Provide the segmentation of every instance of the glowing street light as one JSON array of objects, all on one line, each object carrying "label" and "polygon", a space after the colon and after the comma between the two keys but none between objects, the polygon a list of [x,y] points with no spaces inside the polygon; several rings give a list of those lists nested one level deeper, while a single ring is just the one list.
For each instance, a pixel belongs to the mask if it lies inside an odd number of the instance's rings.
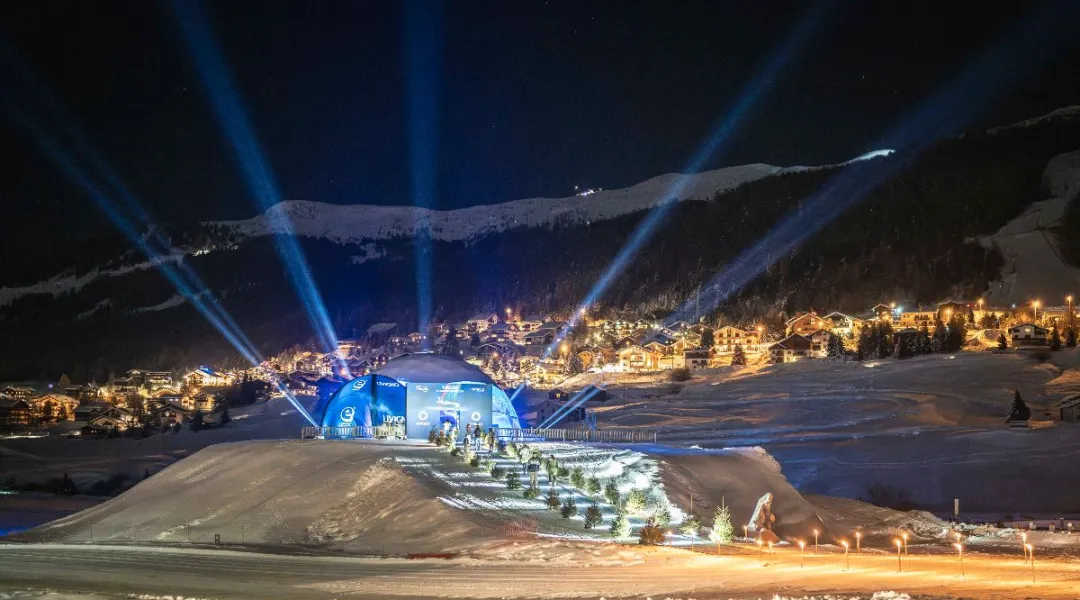
[{"label": "glowing street light", "polygon": [[1038,321],[1037,313],[1040,302],[1037,300],[1033,300],[1031,304],[1034,310],[1034,321]]},{"label": "glowing street light", "polygon": [[1029,546],[1027,543],[1028,536],[1026,532],[1021,533],[1022,542],[1022,546],[1024,553],[1024,563],[1026,564],[1028,561],[1028,550]]},{"label": "glowing street light", "polygon": [[1035,583],[1035,574],[1034,551],[1034,547],[1030,544],[1026,544],[1025,546],[1028,553],[1030,554],[1031,560],[1030,560],[1032,572],[1032,582]]},{"label": "glowing street light", "polygon": [[856,531],[855,534],[857,550],[858,551],[856,552],[861,554],[861,532]]},{"label": "glowing street light", "polygon": [[744,533],[743,539],[748,539],[748,527],[747,525],[743,525]]},{"label": "glowing street light", "polygon": [[903,532],[901,536],[903,541],[903,546],[904,554],[908,556],[908,538],[909,536],[907,532]]},{"label": "glowing street light", "polygon": [[897,548],[898,569],[897,573],[902,573],[901,551],[903,544],[900,539],[894,539],[894,543]]},{"label": "glowing street light", "polygon": [[850,568],[849,544],[846,540],[842,540],[841,543],[845,551],[845,561],[846,563],[845,570],[849,570]]},{"label": "glowing street light", "polygon": [[806,545],[804,540],[798,540],[798,544],[800,548],[800,568],[803,568],[804,564],[805,554],[805,547]]},{"label": "glowing street light", "polygon": [[815,546],[814,554],[817,555],[818,553],[818,549],[819,531],[816,527],[813,531],[815,540],[814,546]]},{"label": "glowing street light", "polygon": [[965,579],[964,565],[963,558],[963,545],[959,542],[952,545],[958,550],[958,554],[960,562],[962,579]]}]

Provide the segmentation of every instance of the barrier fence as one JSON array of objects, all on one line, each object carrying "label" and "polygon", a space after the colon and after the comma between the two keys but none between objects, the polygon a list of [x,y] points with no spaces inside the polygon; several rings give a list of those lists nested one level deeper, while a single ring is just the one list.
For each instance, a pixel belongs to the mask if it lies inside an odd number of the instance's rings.
[{"label": "barrier fence", "polygon": [[324,438],[342,438],[346,439],[375,437],[377,428],[373,427],[358,426],[346,427],[324,427],[306,426],[301,429],[301,439]]},{"label": "barrier fence", "polygon": [[[629,429],[556,429],[526,428],[524,429],[495,429],[499,438],[508,441],[531,441],[535,440],[554,441],[567,441],[605,443],[657,443],[657,431]],[[320,427],[308,426],[301,429],[301,439],[344,439],[389,437],[393,435],[382,427]]]},{"label": "barrier fence", "polygon": [[497,430],[499,438],[509,441],[527,441],[531,440],[560,441],[628,443],[657,443],[657,431],[629,429],[564,429],[542,428],[526,428],[524,429],[503,429]]}]

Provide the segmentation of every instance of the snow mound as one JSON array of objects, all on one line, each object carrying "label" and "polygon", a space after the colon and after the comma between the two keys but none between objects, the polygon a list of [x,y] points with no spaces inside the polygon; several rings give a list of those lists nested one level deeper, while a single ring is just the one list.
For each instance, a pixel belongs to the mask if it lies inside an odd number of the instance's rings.
[{"label": "snow mound", "polygon": [[1008,125],[992,128],[987,130],[987,134],[993,135],[1015,129],[1031,127],[1051,121],[1080,119],[1080,105],[1074,105],[1060,108],[1043,115],[1021,121]]},{"label": "snow mound", "polygon": [[741,526],[748,523],[759,499],[766,493],[773,493],[772,512],[776,519],[772,529],[783,538],[812,538],[815,527],[827,539],[827,528],[812,505],[793,487],[783,474],[779,463],[766,451],[759,447],[716,450],[702,450],[655,446],[650,446],[642,450],[660,463],[660,478],[670,499],[682,510],[689,510],[691,492],[693,496],[694,511],[705,518],[706,525],[711,525],[713,510],[723,502],[730,507],[737,534],[742,534]]},{"label": "snow mound", "polygon": [[364,554],[404,554],[418,552],[452,552],[501,537],[477,524],[472,515],[451,509],[438,500],[439,491],[403,470],[394,459],[431,451],[423,446],[353,442],[258,441],[213,445],[166,469],[112,500],[16,536],[19,540],[53,542],[115,542],[190,543],[212,544],[219,535],[221,543],[263,547],[296,547],[333,549]]}]

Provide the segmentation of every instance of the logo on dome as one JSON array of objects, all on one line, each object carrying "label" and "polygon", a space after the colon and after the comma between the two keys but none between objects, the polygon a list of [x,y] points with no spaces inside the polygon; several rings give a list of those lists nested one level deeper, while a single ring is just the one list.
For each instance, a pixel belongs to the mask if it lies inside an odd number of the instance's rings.
[{"label": "logo on dome", "polygon": [[340,414],[341,421],[347,423],[351,423],[355,416],[356,408],[348,406],[343,408]]},{"label": "logo on dome", "polygon": [[368,379],[359,379],[353,383],[352,388],[354,390],[358,390],[363,389],[366,385]]}]

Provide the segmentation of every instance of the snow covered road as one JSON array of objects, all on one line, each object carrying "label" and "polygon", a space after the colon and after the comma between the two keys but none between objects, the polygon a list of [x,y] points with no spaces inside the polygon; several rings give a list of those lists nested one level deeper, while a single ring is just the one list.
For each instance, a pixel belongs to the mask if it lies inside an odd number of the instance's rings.
[{"label": "snow covered road", "polygon": [[0,594],[23,590],[52,590],[116,596],[134,594],[146,597],[233,598],[420,598],[453,597],[492,598],[609,597],[661,595],[700,598],[755,598],[777,594],[787,597],[814,594],[869,594],[883,590],[940,597],[1001,598],[1075,598],[1080,581],[1080,562],[1037,558],[1035,583],[1031,582],[1031,568],[1015,556],[973,555],[965,558],[965,578],[961,580],[959,562],[954,554],[913,555],[904,559],[904,573],[897,573],[896,555],[885,553],[851,555],[851,570],[845,570],[844,556],[834,550],[815,556],[808,551],[805,567],[800,567],[798,551],[786,550],[765,556],[740,546],[721,557],[657,548],[639,550],[646,558],[642,564],[614,567],[592,566],[587,568],[558,566],[538,561],[416,560],[261,554],[204,548],[171,548],[138,546],[42,545],[0,545]]}]

